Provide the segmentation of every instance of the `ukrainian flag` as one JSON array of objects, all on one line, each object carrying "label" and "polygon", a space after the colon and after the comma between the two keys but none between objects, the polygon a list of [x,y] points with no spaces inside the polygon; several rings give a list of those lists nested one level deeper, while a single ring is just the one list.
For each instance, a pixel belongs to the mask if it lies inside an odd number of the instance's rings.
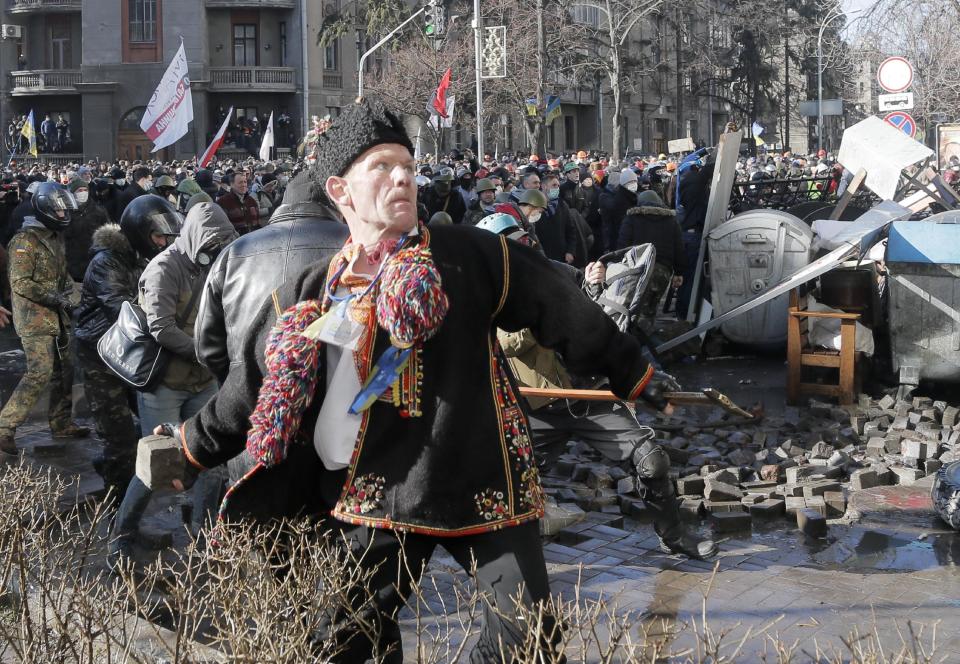
[{"label": "ukrainian flag", "polygon": [[29,142],[29,151],[32,156],[36,158],[38,155],[36,134],[34,122],[34,113],[32,109],[31,110],[26,121],[21,130],[21,135],[27,138]]},{"label": "ukrainian flag", "polygon": [[547,125],[551,124],[554,119],[562,115],[561,105],[559,96],[547,95],[546,114],[545,120]]},{"label": "ukrainian flag", "polygon": [[535,97],[533,98],[526,98],[525,102],[527,114],[528,116],[533,117],[537,116],[537,101]]}]

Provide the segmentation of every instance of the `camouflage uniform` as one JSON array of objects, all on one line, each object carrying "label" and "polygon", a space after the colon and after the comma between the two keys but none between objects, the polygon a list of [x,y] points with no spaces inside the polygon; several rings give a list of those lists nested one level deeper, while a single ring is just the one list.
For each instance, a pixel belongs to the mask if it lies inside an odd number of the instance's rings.
[{"label": "camouflage uniform", "polygon": [[70,317],[58,305],[60,295],[72,287],[66,264],[64,243],[61,234],[31,225],[26,225],[11,240],[8,247],[10,262],[9,273],[12,292],[13,323],[20,337],[27,361],[27,370],[0,414],[0,437],[12,437],[17,427],[25,421],[49,382],[50,388],[49,424],[54,434],[69,432],[74,426],[71,418],[72,402],[73,369],[69,353]]}]

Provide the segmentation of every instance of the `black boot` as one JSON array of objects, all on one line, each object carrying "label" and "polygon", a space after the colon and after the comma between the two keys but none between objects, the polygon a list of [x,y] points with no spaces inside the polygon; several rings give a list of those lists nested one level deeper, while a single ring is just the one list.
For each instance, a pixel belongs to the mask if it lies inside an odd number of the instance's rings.
[{"label": "black boot", "polygon": [[670,463],[668,457],[661,447],[648,440],[634,452],[633,460],[638,476],[638,490],[647,507],[653,512],[655,531],[660,539],[660,549],[666,553],[682,554],[694,559],[706,559],[718,553],[718,546],[713,540],[699,537],[694,531],[681,522],[678,501],[674,490],[674,486],[668,475]]}]

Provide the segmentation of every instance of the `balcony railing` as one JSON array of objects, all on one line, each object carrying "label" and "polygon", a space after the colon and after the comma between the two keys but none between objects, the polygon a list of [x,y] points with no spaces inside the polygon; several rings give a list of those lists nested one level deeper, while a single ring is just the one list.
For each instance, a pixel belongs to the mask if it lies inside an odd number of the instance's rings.
[{"label": "balcony railing", "polygon": [[337,72],[323,72],[323,87],[326,89],[340,89],[343,87],[342,80],[342,74]]},{"label": "balcony railing", "polygon": [[295,8],[296,4],[295,0],[206,0],[205,4],[207,8],[224,9],[291,9]]},{"label": "balcony railing", "polygon": [[26,70],[24,71],[15,71],[10,73],[12,81],[12,94],[58,93],[76,91],[77,84],[82,83],[81,70]]},{"label": "balcony railing", "polygon": [[212,91],[295,91],[296,86],[294,69],[286,67],[211,67],[210,72],[210,85]]},{"label": "balcony railing", "polygon": [[9,13],[23,13],[40,12],[49,11],[64,12],[81,11],[82,5],[82,0],[12,0]]}]

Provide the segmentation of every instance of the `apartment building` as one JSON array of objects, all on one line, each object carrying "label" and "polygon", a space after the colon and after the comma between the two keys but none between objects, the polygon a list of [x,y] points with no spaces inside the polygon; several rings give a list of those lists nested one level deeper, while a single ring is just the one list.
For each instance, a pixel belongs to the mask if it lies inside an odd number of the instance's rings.
[{"label": "apartment building", "polygon": [[8,27],[0,47],[0,124],[6,132],[10,119],[33,111],[38,124],[47,113],[55,120],[61,115],[70,123],[71,140],[64,151],[92,158],[146,158],[153,145],[138,128],[145,106],[182,39],[189,64],[194,114],[189,134],[159,154],[164,159],[186,158],[200,153],[219,126],[224,110],[233,105],[239,118],[257,115],[265,119],[271,111],[288,113],[299,137],[303,122],[302,41],[304,0],[2,0],[2,24]]}]

